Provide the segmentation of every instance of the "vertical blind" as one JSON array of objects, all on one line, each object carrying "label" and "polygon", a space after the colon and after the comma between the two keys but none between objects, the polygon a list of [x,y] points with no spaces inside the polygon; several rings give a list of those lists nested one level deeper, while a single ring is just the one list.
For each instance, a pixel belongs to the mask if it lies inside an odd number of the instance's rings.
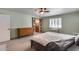
[{"label": "vertical blind", "polygon": [[49,21],[49,28],[62,28],[62,18],[51,18]]}]

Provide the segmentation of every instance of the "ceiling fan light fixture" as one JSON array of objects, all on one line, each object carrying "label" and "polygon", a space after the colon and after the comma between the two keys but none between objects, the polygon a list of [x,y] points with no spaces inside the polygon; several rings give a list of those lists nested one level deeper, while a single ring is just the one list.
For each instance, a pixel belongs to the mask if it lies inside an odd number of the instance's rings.
[{"label": "ceiling fan light fixture", "polygon": [[47,8],[38,8],[34,10],[37,11],[35,12],[41,15],[50,11],[47,10]]},{"label": "ceiling fan light fixture", "polygon": [[41,15],[45,13],[44,12],[40,12]]}]

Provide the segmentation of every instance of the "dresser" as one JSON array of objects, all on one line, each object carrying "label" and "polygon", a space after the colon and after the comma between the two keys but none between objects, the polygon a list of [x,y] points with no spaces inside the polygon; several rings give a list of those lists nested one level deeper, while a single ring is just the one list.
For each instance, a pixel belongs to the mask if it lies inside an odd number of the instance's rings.
[{"label": "dresser", "polygon": [[18,37],[22,37],[32,35],[33,33],[33,29],[31,28],[19,28],[18,27],[17,32]]}]

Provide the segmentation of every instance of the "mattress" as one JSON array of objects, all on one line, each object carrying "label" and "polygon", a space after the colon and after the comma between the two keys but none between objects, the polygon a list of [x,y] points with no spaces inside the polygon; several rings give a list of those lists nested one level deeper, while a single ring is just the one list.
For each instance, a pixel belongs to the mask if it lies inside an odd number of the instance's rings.
[{"label": "mattress", "polygon": [[45,46],[50,42],[55,42],[63,49],[67,48],[70,44],[72,44],[75,40],[73,35],[64,34],[52,32],[45,32],[47,33],[43,33],[38,35],[34,35],[32,40],[33,40],[39,43],[44,46]]}]

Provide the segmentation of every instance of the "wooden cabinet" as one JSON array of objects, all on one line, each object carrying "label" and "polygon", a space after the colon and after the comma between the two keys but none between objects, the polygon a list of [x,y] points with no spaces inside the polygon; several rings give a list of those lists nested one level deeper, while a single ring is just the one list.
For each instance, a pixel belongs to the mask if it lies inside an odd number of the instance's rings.
[{"label": "wooden cabinet", "polygon": [[18,37],[22,37],[32,35],[33,33],[33,29],[31,28],[19,28],[17,29]]}]

